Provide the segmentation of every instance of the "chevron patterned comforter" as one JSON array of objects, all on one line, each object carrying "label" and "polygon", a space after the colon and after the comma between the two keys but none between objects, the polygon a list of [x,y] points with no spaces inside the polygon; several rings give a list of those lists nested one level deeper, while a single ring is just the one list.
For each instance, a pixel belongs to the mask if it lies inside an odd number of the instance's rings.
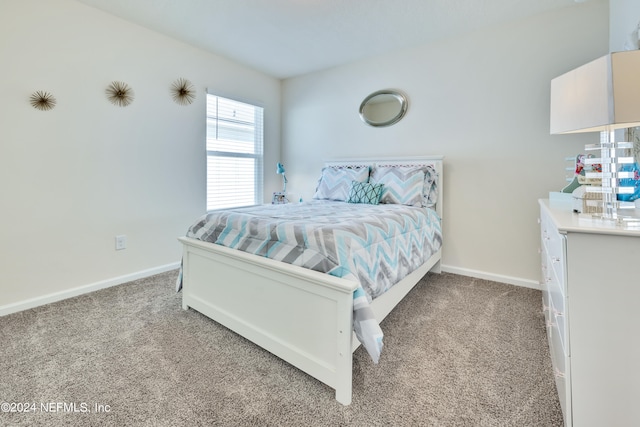
[{"label": "chevron patterned comforter", "polygon": [[442,246],[441,220],[433,209],[392,204],[369,205],[315,200],[298,204],[268,205],[211,212],[201,217],[188,230],[187,237],[195,238],[359,282],[360,286],[354,294],[354,329],[358,338],[373,359],[377,363],[382,347],[382,332],[368,304],[426,261]]}]

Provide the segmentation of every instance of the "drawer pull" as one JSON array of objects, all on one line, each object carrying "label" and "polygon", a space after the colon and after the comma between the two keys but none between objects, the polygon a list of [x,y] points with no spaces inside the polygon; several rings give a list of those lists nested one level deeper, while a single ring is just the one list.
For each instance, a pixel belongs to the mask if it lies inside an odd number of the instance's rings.
[{"label": "drawer pull", "polygon": [[560,262],[560,258],[558,257],[552,257],[552,261],[555,263],[556,263]]},{"label": "drawer pull", "polygon": [[552,328],[556,326],[556,324],[552,321],[548,321],[546,324],[547,328]]},{"label": "drawer pull", "polygon": [[564,317],[564,312],[558,311],[558,310],[554,308],[554,315],[558,317]]}]

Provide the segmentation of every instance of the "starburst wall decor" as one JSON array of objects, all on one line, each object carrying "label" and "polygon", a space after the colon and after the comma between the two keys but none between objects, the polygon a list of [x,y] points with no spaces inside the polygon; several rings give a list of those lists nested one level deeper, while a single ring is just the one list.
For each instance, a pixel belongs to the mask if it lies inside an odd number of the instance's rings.
[{"label": "starburst wall decor", "polygon": [[181,105],[188,105],[192,103],[196,98],[194,86],[192,85],[190,81],[183,78],[179,78],[172,84],[171,91],[172,97],[175,102]]},{"label": "starburst wall decor", "polygon": [[132,89],[126,83],[118,81],[113,81],[106,90],[107,97],[109,101],[118,106],[123,107],[127,106],[133,102],[134,98],[134,94]]},{"label": "starburst wall decor", "polygon": [[56,100],[53,95],[45,91],[36,91],[31,95],[30,100],[31,105],[35,108],[42,111],[46,111],[50,110],[54,108],[56,104]]}]

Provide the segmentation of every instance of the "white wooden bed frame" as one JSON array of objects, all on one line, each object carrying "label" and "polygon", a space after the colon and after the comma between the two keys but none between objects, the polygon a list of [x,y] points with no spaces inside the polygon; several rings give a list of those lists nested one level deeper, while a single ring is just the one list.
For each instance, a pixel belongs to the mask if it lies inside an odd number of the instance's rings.
[{"label": "white wooden bed frame", "polygon": [[[230,329],[336,390],[336,400],[344,405],[350,405],[352,397],[352,353],[361,345],[353,332],[353,293],[358,286],[355,282],[218,245],[181,236],[183,247],[183,309],[192,308]],[[440,272],[441,249],[425,263],[384,294],[373,301],[372,308],[377,319],[380,323],[428,271]],[[432,164],[438,173],[438,197],[436,209],[442,219],[443,199],[443,156],[405,158],[344,160],[328,161],[325,165]]]}]

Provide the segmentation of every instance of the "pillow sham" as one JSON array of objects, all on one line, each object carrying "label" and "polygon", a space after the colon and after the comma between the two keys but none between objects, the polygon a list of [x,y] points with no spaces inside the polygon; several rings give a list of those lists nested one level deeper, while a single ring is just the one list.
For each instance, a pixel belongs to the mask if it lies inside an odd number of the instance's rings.
[{"label": "pillow sham", "polygon": [[347,201],[349,203],[356,203],[378,205],[383,189],[383,184],[375,184],[364,182],[353,181],[351,187]]},{"label": "pillow sham", "polygon": [[380,203],[399,204],[421,207],[423,206],[423,193],[425,185],[425,166],[381,166],[375,168],[371,174],[371,183],[384,185],[384,189],[381,196]]},{"label": "pillow sham", "polygon": [[357,168],[349,167],[331,167],[323,167],[313,199],[325,200],[346,201],[353,181],[362,182],[368,182],[369,176],[369,167],[367,166]]},{"label": "pillow sham", "polygon": [[438,196],[438,188],[437,186],[438,174],[434,167],[430,165],[426,165],[425,176],[423,195],[423,207],[434,208],[436,207]]}]

